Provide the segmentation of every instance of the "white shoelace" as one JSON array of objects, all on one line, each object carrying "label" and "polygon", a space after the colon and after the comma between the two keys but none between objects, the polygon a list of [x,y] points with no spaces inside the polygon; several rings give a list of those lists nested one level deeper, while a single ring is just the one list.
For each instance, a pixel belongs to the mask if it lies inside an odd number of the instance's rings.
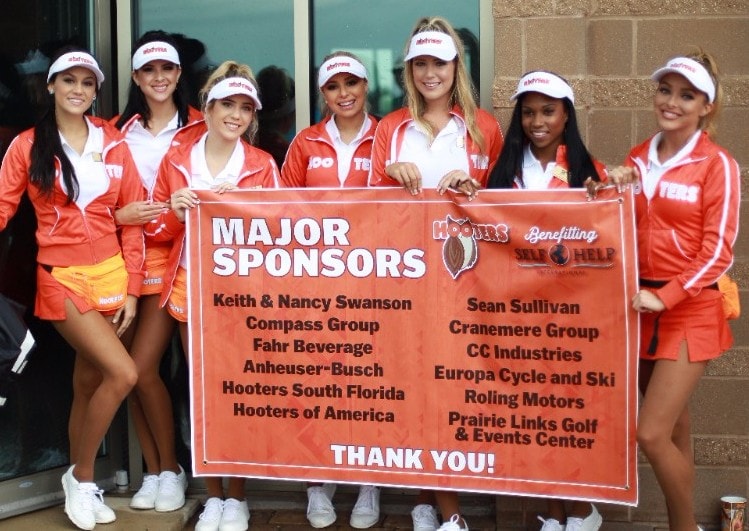
[{"label": "white shoelace", "polygon": [[422,525],[435,523],[435,519],[432,507],[428,505],[419,505],[414,509],[413,520],[418,524]]},{"label": "white shoelace", "polygon": [[212,521],[216,521],[220,520],[223,510],[224,506],[224,502],[217,498],[211,498],[206,502],[204,510],[200,515],[199,519],[203,520]]},{"label": "white shoelace", "polygon": [[376,487],[369,485],[365,485],[360,488],[360,493],[356,502],[355,509],[366,509],[371,511],[375,511],[375,495],[374,491]]},{"label": "white shoelace", "polygon": [[238,518],[240,512],[241,502],[233,499],[229,499],[224,501],[222,519],[227,520],[234,520]]},{"label": "white shoelace", "polygon": [[182,486],[177,475],[173,473],[169,474],[162,473],[159,479],[159,491],[164,493],[170,495],[180,492],[182,490]]},{"label": "white shoelace", "polygon": [[314,490],[309,497],[309,508],[308,512],[329,511],[331,503],[330,501],[322,490]]},{"label": "white shoelace", "polygon": [[147,495],[150,496],[155,495],[158,490],[159,486],[159,477],[156,475],[146,475],[143,479],[142,485],[137,494]]},{"label": "white shoelace", "polygon": [[95,483],[79,483],[77,491],[78,489],[79,496],[75,496],[78,506],[82,509],[88,511],[93,511],[94,505],[98,496],[98,498],[101,503],[103,503],[103,490],[100,490]]},{"label": "white shoelace", "polygon": [[536,517],[543,523],[542,530],[547,530],[556,531],[562,529],[561,524],[555,519],[545,519],[540,516]]}]

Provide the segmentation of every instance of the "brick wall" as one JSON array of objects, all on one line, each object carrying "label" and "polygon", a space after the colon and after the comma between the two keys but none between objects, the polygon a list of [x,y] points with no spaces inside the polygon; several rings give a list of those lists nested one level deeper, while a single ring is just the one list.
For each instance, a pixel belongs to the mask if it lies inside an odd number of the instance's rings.
[{"label": "brick wall", "polygon": [[[550,69],[566,77],[575,88],[577,113],[582,133],[592,154],[607,164],[620,165],[630,148],[653,133],[655,125],[652,108],[653,83],[648,76],[669,57],[688,51],[690,46],[697,45],[715,55],[722,75],[724,106],[718,125],[718,142],[729,150],[742,166],[742,220],[733,273],[741,288],[744,316],[732,323],[735,339],[734,349],[710,365],[692,401],[693,435],[697,476],[696,500],[699,521],[716,529],[719,522],[719,496],[730,493],[747,496],[749,488],[749,125],[749,0],[494,0],[495,70],[493,97],[494,111],[505,129],[513,109],[509,99],[521,74],[534,69]],[[604,505],[605,529],[661,529],[666,519],[665,503],[648,464],[643,457],[640,469],[640,505],[633,508]],[[498,499],[498,529],[534,524],[536,513],[544,507],[537,500]]]}]

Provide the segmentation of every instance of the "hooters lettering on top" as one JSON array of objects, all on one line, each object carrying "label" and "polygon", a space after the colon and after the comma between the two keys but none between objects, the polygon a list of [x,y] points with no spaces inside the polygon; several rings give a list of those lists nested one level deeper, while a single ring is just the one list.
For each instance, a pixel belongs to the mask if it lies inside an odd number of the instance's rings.
[{"label": "hooters lettering on top", "polygon": [[549,84],[551,81],[547,78],[534,78],[536,77],[528,79],[524,82],[524,86],[527,86],[537,84]]},{"label": "hooters lettering on top", "polygon": [[107,164],[106,163],[105,168],[106,174],[111,178],[121,179],[123,174],[123,165]]},{"label": "hooters lettering on top", "polygon": [[91,65],[94,65],[95,63],[89,59],[85,57],[81,56],[70,56],[68,60],[69,63],[83,63]]},{"label": "hooters lettering on top", "polygon": [[254,88],[250,85],[245,83],[242,83],[237,81],[233,81],[228,83],[228,86],[232,88],[241,88],[251,92],[254,92]]},{"label": "hooters lettering on top", "polygon": [[681,201],[685,201],[691,203],[696,203],[699,195],[699,186],[689,186],[684,184],[667,182],[661,181],[659,184],[659,191],[660,197]]},{"label": "hooters lettering on top", "polygon": [[159,46],[153,46],[153,47],[143,50],[144,55],[156,52],[166,53],[168,50],[167,48]]},{"label": "hooters lettering on top", "polygon": [[308,165],[308,169],[313,169],[322,167],[323,168],[331,168],[334,164],[334,159],[330,157],[322,157],[314,156],[309,158]]},{"label": "hooters lettering on top", "polygon": [[416,41],[416,45],[429,44],[440,44],[443,42],[442,39],[437,39],[428,37],[424,37],[424,38],[419,39]]},{"label": "hooters lettering on top", "polygon": [[678,62],[673,62],[675,63],[671,63],[667,66],[670,68],[682,69],[686,69],[690,71],[691,72],[695,73],[698,71],[691,65],[686,63]]},{"label": "hooters lettering on top", "polygon": [[351,68],[351,65],[352,66],[350,62],[337,62],[329,65],[326,70],[330,71],[337,68]]}]

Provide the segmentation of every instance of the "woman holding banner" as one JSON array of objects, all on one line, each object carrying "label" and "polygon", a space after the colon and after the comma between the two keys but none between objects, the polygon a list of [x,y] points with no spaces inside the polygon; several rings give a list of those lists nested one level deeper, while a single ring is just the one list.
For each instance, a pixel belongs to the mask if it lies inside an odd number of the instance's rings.
[{"label": "woman holding banner", "polygon": [[[533,71],[522,76],[511,99],[516,101],[503,149],[489,179],[488,188],[516,188],[533,190],[584,188],[586,181],[602,182],[606,180],[606,171],[602,164],[591,157],[581,138],[577,124],[573,90],[566,80],[554,73],[543,71]],[[602,523],[602,517],[591,503],[575,501],[567,512],[564,500],[550,499],[548,503],[548,519],[538,518],[544,523],[540,531],[597,531]]]},{"label": "woman holding banner", "polygon": [[130,152],[118,131],[104,120],[86,115],[95,100],[104,76],[96,60],[86,51],[71,47],[60,50],[53,58],[47,75],[48,108],[35,127],[20,134],[9,146],[0,170],[0,231],[15,212],[25,191],[29,195],[37,219],[38,266],[35,315],[50,322],[76,352],[73,379],[74,396],[69,419],[70,455],[71,465],[62,478],[66,514],[78,528],[91,530],[99,523],[112,523],[117,515],[103,502],[102,492],[94,482],[94,464],[101,443],[120,405],[136,383],[137,375],[135,364],[119,339],[134,318],[143,280],[143,234],[140,226],[123,226],[119,234],[112,213],[116,208],[142,199],[142,189]]},{"label": "woman holding banner", "polygon": [[[299,132],[291,143],[281,170],[281,182],[284,187],[363,187],[367,185],[373,136],[378,121],[367,113],[368,76],[366,68],[356,55],[343,51],[337,51],[325,57],[318,71],[318,85],[320,93],[323,121]],[[307,517],[313,528],[324,528],[333,524],[337,517],[331,501],[336,488],[335,484],[316,485],[308,486]],[[364,530],[376,524],[380,516],[379,503],[380,489],[371,485],[362,485],[350,518],[350,526]]]},{"label": "woman holding banner", "polygon": [[713,142],[714,120],[721,104],[721,88],[714,59],[707,53],[698,51],[672,60],[650,76],[657,84],[653,102],[659,132],[631,150],[624,167],[613,169],[611,174],[624,179],[639,179],[635,200],[639,253],[640,290],[633,299],[633,306],[641,315],[640,387],[643,394],[638,423],[638,442],[650,462],[666,500],[670,529],[680,531],[699,530],[695,520],[693,494],[695,473],[690,434],[689,401],[710,359],[716,358],[732,344],[732,336],[725,317],[717,280],[733,263],[733,246],[737,234],[740,196],[739,166],[727,151]]},{"label": "woman holding banner", "polygon": [[[409,40],[405,55],[404,81],[407,106],[384,117],[376,130],[372,154],[372,166],[368,182],[373,186],[402,186],[413,195],[419,194],[424,187],[435,188],[443,193],[448,189],[460,191],[472,198],[485,183],[502,147],[502,134],[498,123],[491,114],[476,107],[474,91],[466,68],[462,41],[449,23],[441,17],[431,17],[418,20]],[[422,491],[412,514],[415,531],[461,531],[469,528],[460,513],[457,493],[445,491]],[[444,521],[440,528],[431,500],[436,499]]]},{"label": "woman holding banner", "polygon": [[[169,393],[159,373],[160,362],[174,331],[174,321],[159,304],[165,266],[172,242],[155,242],[149,239],[146,243],[146,277],[139,302],[138,318],[123,337],[138,370],[138,383],[129,398],[129,409],[143,453],[146,469],[141,488],[131,499],[130,506],[135,509],[154,509],[161,512],[177,510],[185,504],[186,474],[177,461],[175,447],[174,421]],[[158,167],[178,129],[201,118],[199,111],[190,107],[185,87],[181,82],[180,58],[174,40],[164,31],[149,31],[135,43],[132,58],[132,75],[125,111],[111,121],[123,132],[139,171],[146,199],[129,204],[114,212],[118,225],[143,225],[153,220],[168,208],[168,204],[152,200],[152,194]]]},{"label": "woman holding banner", "polygon": [[[258,130],[257,110],[261,108],[256,82],[250,67],[227,60],[213,72],[200,92],[204,121],[189,125],[178,132],[173,146],[164,157],[159,168],[153,195],[154,201],[169,202],[171,210],[160,215],[156,222],[147,224],[145,231],[148,237],[156,241],[173,241],[165,273],[161,303],[178,322],[183,348],[188,353],[187,319],[187,260],[185,248],[185,212],[197,204],[197,197],[193,190],[212,190],[219,194],[242,188],[274,188],[278,186],[278,170],[271,156],[251,145]],[[225,499],[222,477],[207,477],[205,481],[208,493],[208,499],[196,525],[196,531],[241,531],[247,529],[250,516],[244,492],[245,478],[229,478]]]}]

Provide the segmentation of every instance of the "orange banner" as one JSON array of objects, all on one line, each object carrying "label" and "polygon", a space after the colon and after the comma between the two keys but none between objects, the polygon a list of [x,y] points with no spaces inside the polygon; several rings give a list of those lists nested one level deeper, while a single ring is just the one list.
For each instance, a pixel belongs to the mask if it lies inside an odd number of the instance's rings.
[{"label": "orange banner", "polygon": [[200,204],[189,215],[189,308],[194,470],[196,474],[359,483],[557,497],[637,504],[636,439],[638,320],[629,303],[638,286],[632,195],[605,191],[593,202],[581,191],[482,191],[476,200],[428,191],[414,198],[400,189],[299,190],[259,190],[225,193],[199,192]]}]

